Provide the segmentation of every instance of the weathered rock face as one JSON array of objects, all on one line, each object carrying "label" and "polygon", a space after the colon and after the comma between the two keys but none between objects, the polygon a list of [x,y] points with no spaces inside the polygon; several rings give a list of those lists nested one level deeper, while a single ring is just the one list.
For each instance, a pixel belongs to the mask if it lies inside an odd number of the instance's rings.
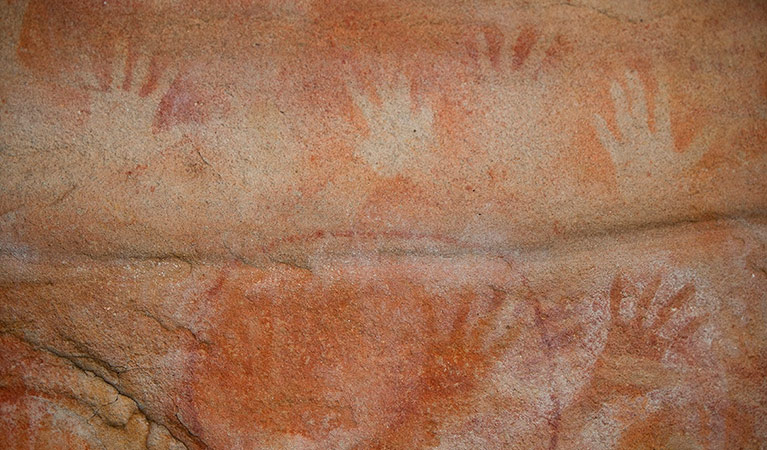
[{"label": "weathered rock face", "polygon": [[761,1],[609,2],[295,1],[160,2],[8,0],[0,10],[0,326],[0,448],[30,448],[763,448],[767,442],[767,8]]}]

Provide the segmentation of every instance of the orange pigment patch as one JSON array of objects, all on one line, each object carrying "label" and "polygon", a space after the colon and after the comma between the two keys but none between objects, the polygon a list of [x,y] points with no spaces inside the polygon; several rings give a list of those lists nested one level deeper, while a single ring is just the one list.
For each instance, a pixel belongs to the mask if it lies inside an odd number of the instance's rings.
[{"label": "orange pigment patch", "polygon": [[[674,137],[675,151],[682,152],[686,151],[692,142],[702,133],[706,132],[706,126],[707,121],[705,111],[701,108],[696,107],[693,102],[684,102],[686,107],[682,108],[676,105],[675,98],[671,97],[671,122],[672,134]],[[685,101],[680,98],[679,102]]]},{"label": "orange pigment patch", "polygon": [[396,275],[382,274],[370,283],[342,279],[322,281],[307,271],[289,269],[261,274],[259,279],[227,275],[208,291],[208,301],[216,311],[217,323],[212,329],[213,347],[207,356],[196,361],[192,370],[191,403],[202,439],[210,445],[228,447],[235,442],[258,446],[279,438],[300,438],[327,441],[345,433],[353,436],[360,448],[412,448],[438,444],[438,427],[471,411],[475,391],[516,334],[507,330],[492,338],[505,297],[500,291],[479,292],[470,288],[458,288],[442,295],[432,294],[419,284]]},{"label": "orange pigment patch", "polygon": [[[477,142],[479,138],[476,128],[476,123],[481,119],[481,115],[464,106],[470,102],[467,98],[469,94],[455,91],[441,97],[435,104],[434,124],[437,133],[438,145],[435,151],[439,152],[441,160],[450,163],[454,162],[462,165],[466,164],[467,159],[478,160],[480,155],[485,156]],[[450,172],[460,172],[461,167],[450,168]],[[444,162],[438,170],[443,171],[444,167]],[[441,173],[440,179],[447,174]]]},{"label": "orange pigment patch", "polygon": [[336,48],[348,47],[361,48],[368,52],[379,54],[384,53],[407,55],[414,51],[439,52],[450,49],[457,50],[458,44],[463,33],[461,24],[456,24],[456,17],[445,17],[441,20],[434,20],[435,9],[425,7],[421,10],[418,5],[395,1],[322,0],[313,2],[311,15],[320,35],[329,46]]},{"label": "orange pigment patch", "polygon": [[363,229],[375,226],[385,220],[390,223],[405,222],[410,224],[431,223],[439,218],[441,211],[440,204],[434,191],[403,176],[399,175],[391,178],[377,178],[371,185],[366,201],[360,208],[358,215],[358,225]]},{"label": "orange pigment patch", "polygon": [[604,195],[608,195],[617,191],[615,167],[610,155],[599,140],[591,121],[583,121],[584,126],[574,130],[570,146],[563,150],[559,164],[563,166],[563,173],[572,173],[582,182],[578,185],[593,195],[598,193]]},{"label": "orange pigment patch", "polygon": [[[678,446],[686,437],[678,421],[679,416],[669,411],[661,411],[631,425],[622,435],[617,448],[624,449],[647,448],[649,449],[662,448],[673,448]],[[692,448],[697,447],[701,444],[693,442],[687,444],[699,444],[684,448]]]},{"label": "orange pigment patch", "polygon": [[86,63],[81,58],[85,55],[90,55],[98,61],[111,54],[117,30],[132,29],[131,17],[135,17],[136,5],[131,2],[114,2],[67,0],[31,0],[24,15],[17,51],[18,58],[28,67],[48,73],[58,74],[80,68],[80,64]]}]

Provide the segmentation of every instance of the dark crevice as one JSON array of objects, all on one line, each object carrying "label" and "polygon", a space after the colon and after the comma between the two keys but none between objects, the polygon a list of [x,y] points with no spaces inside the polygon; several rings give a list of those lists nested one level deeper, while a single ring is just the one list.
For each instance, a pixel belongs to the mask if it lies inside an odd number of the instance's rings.
[{"label": "dark crevice", "polygon": [[181,331],[188,335],[199,344],[206,346],[213,345],[210,341],[199,336],[198,334],[187,327],[180,325],[171,326],[147,310],[145,309],[138,309],[137,312],[155,322],[164,330],[173,334],[179,331]]},{"label": "dark crevice", "polygon": [[[116,390],[120,394],[132,400],[141,414],[145,417],[148,422],[163,425],[162,423],[152,419],[146,410],[139,401],[131,395],[121,386],[119,382],[114,382],[83,365],[78,359],[85,358],[97,361],[101,361],[100,359],[84,355],[71,355],[67,353],[61,352],[51,347],[39,344],[22,336],[6,331],[0,330],[0,333],[10,335],[20,340],[36,350],[46,352],[54,356],[66,361],[74,367],[86,373],[91,374]],[[174,439],[181,443],[185,448],[189,449],[184,440],[177,436],[167,427],[166,428]],[[196,436],[191,435],[192,438],[199,440]],[[114,372],[118,374],[117,378],[119,379],[119,372]]]},{"label": "dark crevice", "polygon": [[[582,229],[560,234],[557,238],[513,245],[486,246],[450,239],[445,242],[435,238],[415,236],[386,237],[385,235],[368,235],[343,232],[327,233],[322,237],[314,237],[310,233],[299,239],[307,247],[311,247],[314,242],[325,240],[340,242],[365,242],[377,239],[388,240],[394,244],[385,249],[371,250],[374,254],[415,257],[456,257],[472,255],[482,255],[492,257],[502,257],[511,253],[520,254],[541,252],[585,241],[597,239],[611,239],[654,231],[668,230],[686,226],[714,227],[722,225],[722,222],[737,220],[767,220],[767,211],[751,211],[728,215],[706,215],[695,218],[686,218],[671,220],[662,220],[622,226],[587,230]],[[221,264],[233,261],[238,261],[245,265],[257,268],[262,268],[270,264],[282,264],[304,270],[312,270],[301,261],[302,252],[287,256],[280,250],[282,240],[287,238],[281,238],[261,247],[276,249],[272,251],[253,251],[253,258],[235,252],[225,244],[221,244],[221,252],[203,257],[198,254],[186,254],[182,252],[149,252],[103,253],[83,251],[61,252],[41,252],[40,256],[55,256],[80,257],[100,262],[129,261],[152,261],[159,262],[180,261],[189,265],[191,271],[194,265]],[[396,241],[427,240],[430,248],[437,244],[447,248],[432,250],[425,248],[396,248]],[[326,253],[327,256],[351,256],[359,254],[358,248],[351,250]],[[0,248],[0,254],[13,256],[12,252]],[[264,262],[259,264],[255,257]]]}]

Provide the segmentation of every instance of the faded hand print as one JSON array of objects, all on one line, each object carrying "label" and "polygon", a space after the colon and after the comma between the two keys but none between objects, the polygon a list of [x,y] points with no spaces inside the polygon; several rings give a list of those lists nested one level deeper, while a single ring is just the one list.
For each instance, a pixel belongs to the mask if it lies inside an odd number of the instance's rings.
[{"label": "faded hand print", "polygon": [[158,57],[140,54],[127,46],[119,46],[110,62],[111,66],[103,73],[83,71],[87,78],[84,87],[91,92],[91,100],[89,108],[79,113],[88,115],[84,121],[88,131],[86,136],[94,138],[94,146],[103,149],[107,154],[127,157],[136,156],[149,153],[153,150],[165,148],[178,140],[183,133],[161,133],[156,125],[159,107],[175,78],[175,72],[167,69]]},{"label": "faded hand print", "polygon": [[[708,316],[690,313],[689,309],[698,298],[694,282],[679,274],[656,275],[634,282],[622,273],[615,277],[609,293],[610,322],[604,347],[594,366],[591,383],[581,392],[578,400],[566,413],[568,439],[586,446],[597,444],[620,448],[636,445],[652,447],[700,445],[691,436],[706,436],[718,430],[717,399],[710,392],[717,388],[718,381],[707,363],[709,356],[693,346],[693,337],[700,333]],[[705,394],[701,387],[706,382],[710,393]]]},{"label": "faded hand print", "polygon": [[511,41],[507,42],[501,27],[494,25],[485,27],[473,36],[469,43],[468,48],[470,56],[475,63],[478,74],[492,83],[499,81],[497,77],[501,71],[508,75],[514,72],[523,72],[525,77],[538,78],[542,71],[551,66],[566,50],[566,45],[561,35],[543,32],[531,24],[527,24],[516,30]]},{"label": "faded hand print", "polygon": [[[644,284],[629,284],[625,277],[620,274],[615,279],[610,291],[611,322],[605,347],[597,363],[597,370],[605,369],[608,373],[614,369],[623,374],[632,373],[638,378],[624,380],[632,382],[620,384],[621,392],[626,387],[628,393],[642,393],[654,386],[668,380],[668,368],[666,363],[669,352],[675,352],[681,359],[679,363],[690,366],[696,364],[696,360],[683,346],[700,327],[707,317],[697,316],[687,319],[686,324],[674,330],[672,334],[668,333],[671,323],[696,296],[695,286],[690,282],[685,283],[680,289],[662,289],[663,279],[657,275]],[[647,369],[643,372],[628,370],[622,365]],[[634,308],[634,313],[622,314],[624,310]],[[657,313],[652,315],[653,309],[657,309]]]},{"label": "faded hand print", "polygon": [[[516,343],[521,329],[505,318],[513,306],[502,290],[461,288],[439,295],[427,292],[421,285],[399,278],[385,278],[385,283],[359,287],[342,280],[327,284],[313,281],[308,273],[298,273],[274,280],[276,286],[289,281],[294,288],[278,297],[268,282],[244,291],[223,277],[207,293],[220,312],[222,320],[210,338],[219,350],[204,359],[195,360],[190,385],[190,405],[183,417],[210,446],[226,448],[263,448],[278,442],[292,448],[324,442],[331,448],[425,448],[441,444],[443,429],[462,424],[478,405],[488,401],[483,394],[499,371],[498,362]],[[513,403],[512,393],[493,401]],[[232,386],[224,393],[218,386]]]},{"label": "faded hand print", "polygon": [[[441,316],[445,311],[432,305],[433,299],[423,298],[419,309],[424,315],[426,330],[422,361],[417,373],[416,381],[410,389],[413,394],[402,400],[391,421],[377,431],[375,438],[357,447],[360,448],[427,448],[441,444],[440,431],[444,423],[455,419],[459,421],[478,404],[478,396],[498,361],[518,339],[520,328],[508,324],[502,325],[502,316],[508,306],[505,292],[493,288],[490,299],[482,299],[477,293],[467,292],[456,307],[449,324]],[[513,398],[502,397],[495,400],[497,404],[513,403]]]},{"label": "faded hand print", "polygon": [[433,111],[428,105],[415,103],[411,93],[410,84],[405,76],[399,75],[392,84],[380,87],[373,97],[366,92],[359,91],[354,88],[349,89],[355,104],[359,109],[367,122],[369,132],[359,146],[358,154],[375,172],[383,176],[391,177],[411,169],[421,161],[429,150],[433,136]]},{"label": "faded hand print", "polygon": [[[471,41],[470,54],[472,62],[473,81],[470,85],[472,103],[470,107],[484,118],[478,141],[481,151],[470,154],[467,158],[471,165],[479,167],[489,166],[493,179],[497,178],[516,191],[531,187],[536,194],[548,188],[549,177],[547,173],[555,171],[557,153],[552,151],[563,144],[542,123],[551,107],[547,102],[550,92],[549,83],[538,81],[555,60],[553,55],[561,45],[554,34],[544,33],[532,26],[524,26],[514,31],[513,39],[504,40],[502,35],[485,32],[477,34]],[[521,122],[520,117],[530,118]]]},{"label": "faded hand print", "polygon": [[658,83],[658,94],[655,100],[654,117],[654,127],[651,128],[645,90],[636,72],[630,71],[625,75],[629,99],[618,81],[612,81],[611,94],[614,103],[618,135],[612,134],[603,116],[596,114],[594,118],[594,125],[601,143],[609,152],[616,169],[618,185],[622,194],[628,195],[635,191],[642,192],[647,185],[660,185],[672,183],[696,164],[709,148],[710,136],[705,132],[699,133],[682,153],[676,151],[670,118],[670,109],[667,88],[662,82]]}]

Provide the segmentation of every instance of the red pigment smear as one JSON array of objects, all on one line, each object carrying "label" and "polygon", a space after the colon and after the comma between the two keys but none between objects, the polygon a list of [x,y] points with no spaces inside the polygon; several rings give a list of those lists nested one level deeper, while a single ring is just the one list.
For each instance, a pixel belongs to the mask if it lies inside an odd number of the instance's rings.
[{"label": "red pigment smear", "polygon": [[513,50],[513,56],[512,69],[517,70],[522,66],[530,54],[533,46],[537,41],[539,36],[536,30],[531,27],[525,27],[517,38],[512,50]]},{"label": "red pigment smear", "polygon": [[483,27],[483,33],[487,43],[488,55],[487,55],[491,62],[494,68],[498,68],[500,60],[501,51],[504,39],[504,35],[497,25],[490,25]]},{"label": "red pigment smear", "polygon": [[[154,132],[165,131],[176,125],[185,124],[203,124],[208,120],[211,111],[206,97],[190,82],[179,76],[172,84],[160,102],[154,118],[153,126]],[[156,79],[153,86],[149,80],[144,88],[151,86],[156,89]],[[144,87],[141,93],[143,95]]]},{"label": "red pigment smear", "polygon": [[126,91],[130,90],[132,86],[133,82],[133,72],[135,68],[137,58],[137,54],[133,51],[130,51],[128,55],[126,60],[126,64],[124,72],[124,79],[121,88]]},{"label": "red pigment smear", "polygon": [[152,58],[150,62],[148,73],[146,79],[144,83],[141,87],[139,91],[139,96],[143,98],[153,93],[157,88],[158,83],[163,71],[163,69],[158,62],[156,58]]}]

